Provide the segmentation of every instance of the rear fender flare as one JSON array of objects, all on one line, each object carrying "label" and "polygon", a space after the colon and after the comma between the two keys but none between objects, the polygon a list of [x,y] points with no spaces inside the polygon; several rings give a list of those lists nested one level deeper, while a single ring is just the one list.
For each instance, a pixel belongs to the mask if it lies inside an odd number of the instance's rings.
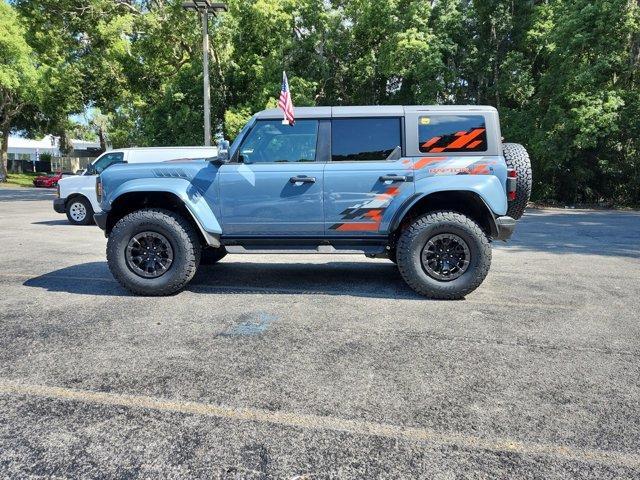
[{"label": "rear fender flare", "polygon": [[386,230],[390,233],[396,230],[412,207],[430,195],[437,193],[452,192],[466,192],[471,193],[481,200],[487,211],[492,235],[497,234],[498,228],[494,217],[506,214],[507,208],[507,201],[504,189],[498,178],[492,175],[456,175],[452,176],[437,176],[425,178],[416,182],[416,193],[407,199],[390,220]]}]

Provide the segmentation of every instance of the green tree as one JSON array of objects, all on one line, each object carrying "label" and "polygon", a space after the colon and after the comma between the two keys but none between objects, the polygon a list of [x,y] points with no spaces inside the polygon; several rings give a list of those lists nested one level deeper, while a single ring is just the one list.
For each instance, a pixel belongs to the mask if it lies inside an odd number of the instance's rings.
[{"label": "green tree", "polygon": [[540,5],[529,34],[531,45],[539,44],[538,57],[533,57],[536,81],[536,102],[531,102],[523,111],[533,120],[525,134],[532,139],[529,143],[536,162],[537,190],[544,196],[572,202],[590,202],[613,201],[619,204],[640,203],[638,162],[640,118],[638,114],[639,87],[638,82],[639,57],[638,45],[640,30],[638,2],[627,0],[553,0]]},{"label": "green tree", "polygon": [[[283,69],[287,71],[295,105],[390,104],[492,104],[500,110],[505,139],[526,144],[534,162],[534,198],[576,202],[612,201],[617,203],[640,204],[639,174],[640,102],[638,75],[640,64],[640,28],[638,0],[229,0],[229,13],[210,19],[211,96],[213,128],[220,127],[232,138],[253,113],[276,104]],[[27,103],[12,124],[31,133],[55,132],[64,138],[73,126],[67,116],[93,107],[102,111],[101,135],[117,147],[139,145],[201,144],[203,119],[201,34],[196,14],[183,11],[181,0],[15,0],[13,4],[22,16],[27,44],[32,48],[42,80],[42,102]]]},{"label": "green tree", "polygon": [[32,51],[25,39],[25,30],[13,8],[2,1],[0,5],[0,55],[0,134],[1,138],[0,157],[0,181],[6,181],[7,173],[7,161],[8,139],[16,118],[26,106],[38,102],[38,91],[39,75]]}]

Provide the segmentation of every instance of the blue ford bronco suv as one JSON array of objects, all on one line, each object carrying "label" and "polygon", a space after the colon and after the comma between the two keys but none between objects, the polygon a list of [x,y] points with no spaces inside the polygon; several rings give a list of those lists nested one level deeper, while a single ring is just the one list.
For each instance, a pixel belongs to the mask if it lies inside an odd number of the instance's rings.
[{"label": "blue ford bronco suv", "polygon": [[295,125],[283,124],[281,110],[265,110],[254,115],[231,145],[222,140],[217,158],[124,165],[116,165],[102,172],[95,185],[102,209],[94,218],[108,238],[106,255],[111,272],[122,285],[138,295],[167,295],[179,291],[190,281],[201,263],[214,263],[229,253],[362,253],[371,258],[384,257],[396,262],[402,277],[413,290],[430,298],[458,299],[475,290],[487,275],[491,260],[491,240],[508,240],[529,199],[532,181],[530,162],[526,150],[518,144],[503,144],[497,110],[483,106],[364,106],[297,108]]}]

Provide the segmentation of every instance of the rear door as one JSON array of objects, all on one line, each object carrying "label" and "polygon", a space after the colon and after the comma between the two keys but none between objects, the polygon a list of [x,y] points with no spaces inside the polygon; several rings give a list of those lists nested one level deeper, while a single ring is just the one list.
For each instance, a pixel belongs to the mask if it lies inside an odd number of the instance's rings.
[{"label": "rear door", "polygon": [[234,162],[219,168],[219,186],[222,222],[225,236],[260,236],[265,237],[322,236],[324,228],[323,209],[323,170],[324,164],[318,139],[322,123],[329,120],[299,119],[294,126],[283,125],[281,120],[257,120],[242,142]]},{"label": "rear door", "polygon": [[327,236],[372,236],[384,234],[385,226],[401,203],[414,192],[411,161],[403,158],[403,120],[401,116],[370,117],[348,117],[348,109],[344,116],[340,116],[340,109],[333,109],[337,111],[331,123],[331,161],[325,166],[325,189],[324,193],[325,213],[325,231]]}]

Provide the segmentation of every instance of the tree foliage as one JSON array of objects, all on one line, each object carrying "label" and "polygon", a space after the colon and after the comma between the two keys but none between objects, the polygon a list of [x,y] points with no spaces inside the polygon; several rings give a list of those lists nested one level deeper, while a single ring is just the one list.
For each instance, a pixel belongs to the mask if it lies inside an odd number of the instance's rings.
[{"label": "tree foliage", "polygon": [[25,30],[18,16],[12,8],[3,2],[0,7],[0,69],[0,179],[6,179],[7,173],[7,155],[8,137],[14,121],[29,104],[37,101],[38,91],[38,73],[32,55],[32,50],[25,39]]},{"label": "tree foliage", "polygon": [[[534,198],[570,202],[608,202],[640,205],[640,86],[640,8],[635,0],[231,0],[228,13],[211,20],[211,83],[212,119],[232,137],[253,112],[276,104],[283,69],[287,71],[295,105],[412,104],[489,104],[498,107],[506,140],[525,144],[533,156],[535,180]],[[33,131],[48,129],[69,130],[68,115],[94,106],[107,118],[99,124],[113,146],[189,144],[201,144],[203,116],[202,95],[202,45],[198,14],[183,11],[180,0],[16,0],[12,2],[27,28],[24,36],[43,76],[46,93],[40,103],[18,126]]]}]

